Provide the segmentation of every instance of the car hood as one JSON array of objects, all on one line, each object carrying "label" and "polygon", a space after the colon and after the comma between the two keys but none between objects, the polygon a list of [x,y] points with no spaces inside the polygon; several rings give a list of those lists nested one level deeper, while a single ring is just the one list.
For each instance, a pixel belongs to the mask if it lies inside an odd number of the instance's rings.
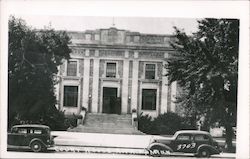
[{"label": "car hood", "polygon": [[152,142],[157,142],[165,144],[170,144],[171,142],[172,140],[173,142],[174,138],[173,136],[162,136],[154,135],[152,138]]}]

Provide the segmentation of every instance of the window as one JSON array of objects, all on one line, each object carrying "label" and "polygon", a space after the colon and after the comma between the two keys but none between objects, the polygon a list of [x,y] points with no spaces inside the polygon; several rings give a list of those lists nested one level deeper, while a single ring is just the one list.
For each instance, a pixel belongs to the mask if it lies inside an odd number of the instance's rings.
[{"label": "window", "polygon": [[140,37],[139,36],[135,36],[134,38],[134,42],[137,42],[138,43],[140,39]]},{"label": "window", "polygon": [[157,90],[155,89],[143,89],[142,92],[142,110],[156,110],[156,94]]},{"label": "window", "polygon": [[146,64],[145,67],[145,79],[155,79],[155,64]]},{"label": "window", "polygon": [[67,76],[77,76],[77,61],[68,61],[67,66]]},{"label": "window", "polygon": [[177,138],[177,140],[182,140],[180,141],[186,140],[190,140],[191,139],[190,135],[186,134],[180,134]]},{"label": "window", "polygon": [[42,130],[34,129],[30,129],[30,133],[33,134],[42,134]]},{"label": "window", "polygon": [[78,99],[78,86],[64,86],[64,106],[69,107],[77,107]]},{"label": "window", "polygon": [[209,137],[206,135],[196,135],[195,137],[195,141],[209,141]]},{"label": "window", "polygon": [[27,134],[27,129],[25,128],[19,128],[18,131],[18,133]]},{"label": "window", "polygon": [[107,63],[106,68],[106,77],[110,77],[115,78],[116,76],[116,63]]},{"label": "window", "polygon": [[94,40],[98,40],[96,41],[100,40],[100,36],[97,34],[94,35]]},{"label": "window", "polygon": [[90,35],[92,34],[85,34],[85,39],[89,41],[90,41],[92,36]]}]

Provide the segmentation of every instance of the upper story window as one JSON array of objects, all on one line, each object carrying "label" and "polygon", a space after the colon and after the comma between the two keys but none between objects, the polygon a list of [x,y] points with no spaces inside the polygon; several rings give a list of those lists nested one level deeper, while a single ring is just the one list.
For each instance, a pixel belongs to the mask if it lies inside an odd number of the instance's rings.
[{"label": "upper story window", "polygon": [[155,79],[155,71],[156,67],[155,64],[146,64],[145,67],[145,79]]},{"label": "upper story window", "polygon": [[115,78],[116,76],[116,63],[112,62],[108,62],[106,66],[106,77],[110,77]]},{"label": "upper story window", "polygon": [[94,40],[99,41],[100,40],[100,36],[97,34],[94,35]]},{"label": "upper story window", "polygon": [[85,39],[89,41],[90,40],[91,40],[92,35],[90,34],[85,34]]},{"label": "upper story window", "polygon": [[140,41],[140,37],[138,36],[134,36],[134,42],[138,43]]},{"label": "upper story window", "polygon": [[67,66],[67,76],[77,76],[77,61],[68,61]]}]

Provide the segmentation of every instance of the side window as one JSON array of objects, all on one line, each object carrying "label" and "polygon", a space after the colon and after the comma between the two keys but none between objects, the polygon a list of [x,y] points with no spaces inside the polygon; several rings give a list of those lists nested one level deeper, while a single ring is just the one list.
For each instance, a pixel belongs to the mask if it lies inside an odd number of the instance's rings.
[{"label": "side window", "polygon": [[42,130],[36,129],[30,129],[30,133],[33,134],[42,134]]},{"label": "side window", "polygon": [[200,134],[201,135],[195,135],[195,138],[194,136],[195,141],[209,141],[209,136]]},{"label": "side window", "polygon": [[68,61],[67,66],[67,76],[77,76],[77,61]]},{"label": "side window", "polygon": [[27,129],[25,128],[19,128],[18,131],[18,133],[25,134],[27,134]]},{"label": "side window", "polygon": [[188,134],[180,134],[177,136],[177,140],[182,141],[191,140],[191,136]]},{"label": "side window", "polygon": [[11,129],[11,133],[18,133],[18,128],[14,127],[16,128],[13,128]]}]

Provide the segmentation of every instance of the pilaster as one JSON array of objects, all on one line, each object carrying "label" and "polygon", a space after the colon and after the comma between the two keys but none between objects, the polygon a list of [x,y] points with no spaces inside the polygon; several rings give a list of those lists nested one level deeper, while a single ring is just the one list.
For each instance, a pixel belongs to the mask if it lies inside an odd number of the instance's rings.
[{"label": "pilaster", "polygon": [[89,99],[89,81],[90,73],[89,75],[90,71],[90,60],[89,58],[85,58],[84,61],[84,65],[83,80],[83,85],[82,100],[82,106],[86,108],[88,108],[89,102],[90,102]]},{"label": "pilaster", "polygon": [[96,113],[98,112],[98,99],[99,83],[99,65],[100,61],[99,58],[94,58],[93,63],[93,82],[92,97],[92,105],[91,112]]},{"label": "pilaster", "polygon": [[122,107],[121,112],[122,114],[126,114],[127,113],[128,101],[128,86],[129,70],[129,60],[127,59],[126,58],[123,62],[123,73],[122,88]]}]

